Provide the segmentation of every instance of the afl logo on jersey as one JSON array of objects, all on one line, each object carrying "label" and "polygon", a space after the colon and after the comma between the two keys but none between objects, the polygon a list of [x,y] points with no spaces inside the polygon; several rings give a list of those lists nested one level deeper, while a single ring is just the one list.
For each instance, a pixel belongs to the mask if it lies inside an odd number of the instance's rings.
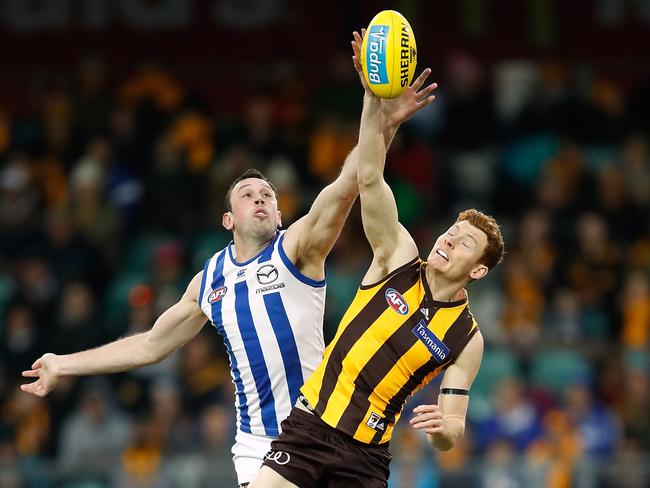
[{"label": "afl logo on jersey", "polygon": [[404,298],[399,292],[392,288],[388,288],[385,293],[385,297],[388,304],[394,311],[402,315],[407,315],[409,311],[409,307],[408,304]]},{"label": "afl logo on jersey", "polygon": [[213,303],[217,302],[223,298],[227,291],[227,287],[223,286],[221,286],[210,293],[207,299],[208,303]]},{"label": "afl logo on jersey", "polygon": [[270,284],[278,279],[279,273],[276,267],[272,264],[267,264],[260,267],[257,271],[256,276],[259,283],[263,285]]}]

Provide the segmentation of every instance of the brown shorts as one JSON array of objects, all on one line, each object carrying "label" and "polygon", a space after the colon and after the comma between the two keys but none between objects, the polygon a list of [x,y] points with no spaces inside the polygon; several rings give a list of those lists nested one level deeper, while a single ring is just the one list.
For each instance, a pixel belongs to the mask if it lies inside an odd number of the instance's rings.
[{"label": "brown shorts", "polygon": [[317,416],[294,407],[289,417],[281,423],[282,432],[279,438],[271,443],[271,449],[265,457],[264,465],[272,469],[289,481],[302,488],[314,488],[318,487],[337,488],[349,487],[386,488],[391,457],[386,444],[380,446],[364,444],[333,428],[324,422]]}]

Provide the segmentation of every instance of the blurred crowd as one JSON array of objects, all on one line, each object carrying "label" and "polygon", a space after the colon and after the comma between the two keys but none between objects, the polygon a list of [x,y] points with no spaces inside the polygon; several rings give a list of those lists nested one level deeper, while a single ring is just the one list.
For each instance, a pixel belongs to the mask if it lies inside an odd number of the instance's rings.
[{"label": "blurred crowd", "polygon": [[[236,486],[229,451],[234,433],[233,389],[222,339],[211,326],[161,364],[126,373],[96,378],[65,378],[45,400],[19,392],[20,373],[44,352],[69,353],[149,329],[158,315],[177,300],[206,259],[232,239],[220,225],[225,193],[232,179],[251,166],[260,169],[277,185],[285,226],[304,213],[319,190],[334,178],[357,137],[362,92],[347,53],[333,56],[318,85],[304,81],[297,66],[285,62],[274,65],[268,80],[253,86],[238,111],[218,111],[160,65],[144,65],[119,80],[100,57],[87,56],[71,76],[28,88],[32,105],[20,112],[0,106],[0,487],[168,487]],[[503,227],[507,251],[504,263],[483,282],[470,284],[470,303],[486,341],[485,359],[471,395],[467,433],[459,447],[439,455],[402,419],[393,441],[392,488],[447,486],[649,486],[650,468],[650,85],[622,86],[583,66],[578,69],[551,62],[512,62],[485,67],[469,55],[456,52],[434,77],[440,86],[437,101],[403,127],[389,150],[386,173],[397,200],[402,222],[414,233],[424,254],[461,208],[475,207],[495,215]],[[356,208],[329,261],[325,336],[330,339],[371,258]],[[436,402],[436,384],[420,391],[405,409],[404,418],[417,402]]]}]

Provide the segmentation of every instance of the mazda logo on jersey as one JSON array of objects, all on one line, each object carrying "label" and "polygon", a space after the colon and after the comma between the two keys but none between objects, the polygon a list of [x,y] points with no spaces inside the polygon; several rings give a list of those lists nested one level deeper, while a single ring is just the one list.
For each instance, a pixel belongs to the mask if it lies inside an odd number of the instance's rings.
[{"label": "mazda logo on jersey", "polygon": [[265,285],[272,283],[278,279],[279,273],[276,267],[272,264],[267,264],[260,267],[257,271],[256,275],[257,279],[260,284]]},{"label": "mazda logo on jersey", "polygon": [[227,291],[227,287],[223,286],[221,286],[210,293],[207,299],[208,303],[213,303],[218,301],[221,300],[226,293]]},{"label": "mazda logo on jersey", "polygon": [[402,315],[407,315],[409,311],[409,307],[407,302],[403,296],[399,292],[392,288],[388,288],[385,292],[385,297],[388,304],[394,311]]}]

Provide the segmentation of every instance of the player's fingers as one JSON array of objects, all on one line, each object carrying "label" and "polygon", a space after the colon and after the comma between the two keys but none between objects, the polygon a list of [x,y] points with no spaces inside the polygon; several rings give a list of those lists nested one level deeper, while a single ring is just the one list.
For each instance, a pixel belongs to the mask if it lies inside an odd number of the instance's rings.
[{"label": "player's fingers", "polygon": [[416,92],[416,94],[419,99],[423,99],[434,91],[438,87],[437,83],[431,83],[431,84],[420,90]]},{"label": "player's fingers", "polygon": [[363,37],[356,31],[354,31],[353,34],[354,40],[360,45],[361,45],[363,41]]},{"label": "player's fingers", "polygon": [[366,30],[367,29],[363,28],[361,30],[361,37],[364,38],[365,38]]},{"label": "player's fingers", "polygon": [[425,405],[420,405],[414,408],[413,411],[415,413],[420,413],[433,412],[440,409],[437,405],[427,404],[423,404]]},{"label": "player's fingers", "polygon": [[22,374],[23,377],[38,377],[39,375],[39,371],[37,370],[26,370],[28,371],[23,371]]},{"label": "player's fingers", "polygon": [[43,358],[39,358],[33,363],[31,367],[33,370],[40,369],[41,367],[41,359]]},{"label": "player's fingers", "polygon": [[356,41],[352,41],[352,46],[355,56],[359,57],[361,52],[360,44]]},{"label": "player's fingers", "polygon": [[431,73],[431,69],[430,68],[426,68],[418,77],[412,84],[411,87],[417,92],[424,83],[430,74]]},{"label": "player's fingers", "polygon": [[434,427],[425,429],[425,432],[429,434],[436,434],[441,433],[444,431],[444,427],[442,426],[436,426],[438,427]]},{"label": "player's fingers", "polygon": [[442,414],[439,410],[435,412],[429,412],[420,414],[412,418],[409,422],[412,424],[419,422],[431,420],[441,420],[442,418]]},{"label": "player's fingers", "polygon": [[39,396],[43,396],[43,393],[40,392],[39,383],[37,380],[36,382],[25,384],[20,385],[21,390],[24,392],[32,394]]},{"label": "player's fingers", "polygon": [[420,429],[431,428],[439,427],[441,425],[441,421],[438,419],[434,419],[436,420],[429,420],[412,424],[413,428],[420,430]]},{"label": "player's fingers", "polygon": [[433,95],[430,96],[424,100],[416,103],[418,110],[428,105],[434,101],[436,97]]}]

